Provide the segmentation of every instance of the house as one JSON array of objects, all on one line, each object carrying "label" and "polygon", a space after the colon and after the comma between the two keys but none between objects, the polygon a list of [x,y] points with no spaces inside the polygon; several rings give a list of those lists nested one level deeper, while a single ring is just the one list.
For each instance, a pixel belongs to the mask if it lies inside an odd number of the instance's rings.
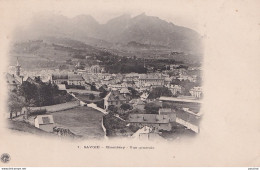
[{"label": "house", "polygon": [[132,136],[132,138],[140,140],[150,141],[154,141],[163,140],[165,139],[163,138],[157,133],[152,132],[152,128],[145,126],[144,127],[136,131]]},{"label": "house", "polygon": [[140,133],[139,136],[139,140],[144,141],[159,141],[166,140],[157,133]]},{"label": "house", "polygon": [[55,84],[61,84],[76,85],[83,86],[85,85],[85,81],[83,77],[81,76],[83,75],[72,73],[54,73],[56,74],[52,74],[51,78],[51,82]]},{"label": "house", "polygon": [[134,99],[130,101],[130,104],[132,104],[133,108],[141,110],[144,110],[145,104],[145,102],[140,99]]},{"label": "house", "polygon": [[179,85],[171,85],[169,89],[172,93],[173,95],[182,94],[184,92],[184,88]]},{"label": "house", "polygon": [[176,113],[173,109],[169,108],[160,108],[159,111],[159,115],[168,115],[170,119],[171,124],[172,122],[176,122]]},{"label": "house", "polygon": [[188,92],[190,92],[192,96],[198,99],[202,98],[202,87],[194,87]]},{"label": "house", "polygon": [[128,122],[133,125],[138,127],[141,128],[145,126],[151,127],[154,131],[164,130],[166,131],[170,131],[172,127],[171,122],[170,124],[170,119],[168,115],[149,114],[130,114],[128,118]]},{"label": "house", "polygon": [[138,81],[138,79],[140,75],[137,73],[128,73],[130,74],[126,74],[123,81],[126,82],[133,82]]},{"label": "house", "polygon": [[168,84],[169,86],[172,80],[170,77],[166,77],[164,81],[165,81],[165,85],[167,86]]},{"label": "house", "polygon": [[68,74],[66,73],[54,73],[56,74],[52,74],[51,77],[51,82],[54,84],[63,84],[68,82]]},{"label": "house", "polygon": [[176,69],[181,65],[177,64],[171,64],[170,66],[170,70],[172,70]]},{"label": "house", "polygon": [[82,76],[82,75],[71,73],[72,74],[68,74],[68,85],[73,85],[84,86],[85,85],[85,81]]},{"label": "house", "polygon": [[8,73],[6,75],[6,80],[8,87],[9,90],[13,90],[19,88],[17,87],[21,85],[21,83],[16,77],[13,73],[12,75]]},{"label": "house", "polygon": [[141,100],[145,101],[147,99],[149,95],[149,93],[145,92],[140,96]]},{"label": "house", "polygon": [[66,90],[66,88],[65,84],[59,84],[57,85],[59,90]]},{"label": "house", "polygon": [[27,119],[29,116],[44,114],[47,112],[47,111],[45,107],[23,107],[21,110],[21,114],[25,116],[23,117]]},{"label": "house", "polygon": [[55,127],[55,122],[54,124],[53,116],[51,115],[39,115],[37,116],[36,116],[34,120],[35,124],[35,128],[36,127],[44,131],[49,132],[53,132],[53,128]]},{"label": "house", "polygon": [[91,65],[90,72],[93,73],[101,73],[102,72],[102,68],[98,65],[93,65],[92,67]]},{"label": "house", "polygon": [[106,109],[107,110],[110,105],[114,105],[118,107],[120,107],[123,103],[127,103],[128,101],[128,99],[117,90],[109,92],[107,96],[104,99],[104,109]]},{"label": "house", "polygon": [[195,132],[195,133],[199,133],[200,129],[199,124],[201,119],[201,115],[199,114],[197,114],[193,112],[186,109],[182,110],[184,111],[178,112],[177,111],[176,118],[176,122]]},{"label": "house", "polygon": [[159,87],[163,86],[165,82],[164,81],[164,77],[161,76],[163,75],[157,74],[159,75],[155,74],[146,74],[144,75],[140,75],[138,85],[140,86],[138,87],[143,87],[152,86]]},{"label": "house", "polygon": [[120,94],[127,95],[129,95],[130,94],[130,90],[129,92],[128,88],[123,88],[120,90]]}]

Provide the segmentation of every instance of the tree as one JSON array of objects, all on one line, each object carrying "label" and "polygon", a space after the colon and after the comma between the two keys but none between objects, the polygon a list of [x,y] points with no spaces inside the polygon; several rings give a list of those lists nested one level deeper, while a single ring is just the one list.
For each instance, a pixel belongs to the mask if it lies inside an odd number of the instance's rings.
[{"label": "tree", "polygon": [[132,98],[139,98],[140,96],[139,92],[133,88],[132,87],[128,87],[128,90],[131,92]]},{"label": "tree", "polygon": [[158,114],[158,113],[160,106],[159,106],[154,103],[148,103],[146,104],[144,109],[145,109],[147,114]]},{"label": "tree", "polygon": [[169,96],[167,97],[172,96],[172,92],[166,87],[157,87],[153,89],[149,95],[149,99],[155,99],[160,97],[161,96]]},{"label": "tree", "polygon": [[126,110],[130,110],[132,108],[131,105],[124,103],[119,107],[123,110],[126,111]]},{"label": "tree", "polygon": [[33,100],[34,106],[44,106],[62,103],[65,102],[69,101],[73,98],[70,95],[63,91],[61,91],[59,90],[57,85],[53,84],[50,82],[46,83],[42,82],[39,78],[37,78],[34,80],[38,82],[36,83],[32,83],[25,81],[20,87],[17,94],[24,97],[26,102],[28,103],[29,101]]},{"label": "tree", "polygon": [[109,104],[108,109],[110,112],[111,113],[115,113],[113,114],[118,113],[118,108],[114,105],[110,105]]},{"label": "tree", "polygon": [[107,94],[108,93],[102,85],[99,89],[100,93],[99,96],[100,98],[104,98]]},{"label": "tree", "polygon": [[25,98],[26,102],[32,100],[30,99],[35,99],[35,97],[37,93],[37,86],[34,84],[28,83],[30,82],[25,81],[20,87],[18,91],[19,94],[17,95],[23,96]]},{"label": "tree", "polygon": [[12,114],[15,113],[17,117],[17,112],[21,111],[21,110],[25,105],[26,101],[25,103],[25,98],[21,96],[20,96],[16,93],[11,92],[9,95],[8,105],[10,113],[10,119],[12,119]]},{"label": "tree", "polygon": [[90,94],[89,97],[90,100],[94,100],[95,98],[94,94]]},{"label": "tree", "polygon": [[95,84],[94,81],[91,85],[91,91],[97,91],[97,89]]}]

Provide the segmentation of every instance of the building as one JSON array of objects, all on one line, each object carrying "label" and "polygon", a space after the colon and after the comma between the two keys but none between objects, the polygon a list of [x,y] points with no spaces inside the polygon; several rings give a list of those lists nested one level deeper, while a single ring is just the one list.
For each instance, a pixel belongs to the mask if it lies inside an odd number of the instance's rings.
[{"label": "building", "polygon": [[161,76],[163,75],[157,74],[159,75],[153,74],[149,74],[145,75],[141,75],[139,78],[139,79],[138,83],[139,87],[146,87],[151,86],[160,87],[164,85],[164,77]]},{"label": "building", "polygon": [[20,76],[21,68],[21,64],[20,66],[19,62],[17,57],[16,70],[16,75],[19,76]]},{"label": "building", "polygon": [[137,73],[130,73],[128,74],[127,74],[124,76],[124,80],[122,81],[127,82],[137,82],[139,78],[140,75]]},{"label": "building", "polygon": [[178,64],[172,64],[169,66],[171,71],[172,70],[179,68],[181,66]]},{"label": "building", "polygon": [[145,92],[143,93],[142,93],[141,97],[140,95],[141,100],[146,101],[147,97],[148,99],[149,93]]},{"label": "building", "polygon": [[179,112],[177,112],[176,117],[176,122],[186,127],[186,128],[191,130],[196,133],[199,133],[200,129],[199,125],[201,117],[201,115],[199,114],[197,114],[188,110],[189,109],[184,109],[183,111]]},{"label": "building", "polygon": [[21,82],[16,78],[18,77],[13,74],[12,75],[8,73],[6,75],[6,80],[8,87],[8,89],[12,91],[13,90],[18,88],[18,86],[19,86],[23,83]]},{"label": "building", "polygon": [[68,74],[66,73],[54,73],[56,74],[52,74],[51,78],[51,82],[55,84],[63,84],[68,82]]},{"label": "building", "polygon": [[131,103],[134,109],[144,110],[145,104],[145,102],[140,99],[134,99],[130,101],[130,105]]},{"label": "building", "polygon": [[23,83],[23,78],[25,77],[21,75],[21,65],[19,64],[18,57],[17,60],[15,68],[15,74],[13,74],[7,73],[6,76],[6,81],[8,85],[9,90],[13,90],[18,88],[17,87]]},{"label": "building", "polygon": [[193,88],[189,91],[192,96],[198,99],[202,98],[202,94],[203,96],[202,91],[202,87],[195,87]]},{"label": "building", "polygon": [[145,126],[144,127],[136,131],[132,136],[132,138],[140,140],[151,141],[155,141],[164,140],[164,138],[162,137],[157,133],[152,132],[152,128]]},{"label": "building", "polygon": [[73,85],[84,86],[85,85],[85,81],[82,76],[83,75],[73,74],[68,74],[68,85]]},{"label": "building", "polygon": [[129,92],[128,88],[123,88],[120,90],[120,94],[127,95],[129,95],[130,94],[130,90]]},{"label": "building", "polygon": [[85,85],[85,81],[83,77],[81,76],[83,75],[72,73],[55,73],[57,74],[52,74],[51,78],[51,82],[55,84],[63,84],[74,85],[83,86]]},{"label": "building", "polygon": [[53,116],[51,115],[39,115],[37,116],[36,116],[34,120],[35,124],[35,128],[36,127],[43,130],[47,132],[53,132],[53,128],[55,127],[55,122],[54,124]]},{"label": "building", "polygon": [[153,131],[165,130],[166,131],[171,131],[172,126],[170,122],[170,119],[168,115],[167,115],[149,114],[130,114],[128,118],[128,122],[133,125],[141,128],[145,126],[147,126],[153,129]]},{"label": "building", "polygon": [[168,115],[170,119],[170,122],[176,122],[176,113],[173,109],[169,108],[160,108],[159,111],[159,115]]},{"label": "building", "polygon": [[93,73],[101,73],[103,69],[98,65],[94,65],[90,67],[90,72]]},{"label": "building", "polygon": [[169,89],[172,93],[173,95],[182,94],[184,92],[184,88],[179,85],[171,85]]},{"label": "building", "polygon": [[124,103],[127,103],[128,101],[128,100],[124,95],[120,94],[120,92],[116,90],[114,91],[109,92],[107,96],[104,99],[104,109],[106,109],[107,110],[110,105],[113,105],[119,107]]}]

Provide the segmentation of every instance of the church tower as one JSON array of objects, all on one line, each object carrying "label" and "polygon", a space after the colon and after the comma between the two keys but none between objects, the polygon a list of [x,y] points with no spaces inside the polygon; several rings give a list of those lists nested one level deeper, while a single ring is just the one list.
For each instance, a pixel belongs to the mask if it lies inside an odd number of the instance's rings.
[{"label": "church tower", "polygon": [[16,70],[16,74],[19,78],[20,77],[20,73],[21,65],[19,64],[18,57],[17,57]]}]

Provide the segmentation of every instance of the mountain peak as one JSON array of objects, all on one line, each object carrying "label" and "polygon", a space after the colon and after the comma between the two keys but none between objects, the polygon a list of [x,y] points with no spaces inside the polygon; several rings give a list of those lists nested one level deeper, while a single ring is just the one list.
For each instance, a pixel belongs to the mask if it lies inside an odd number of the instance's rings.
[{"label": "mountain peak", "polygon": [[117,23],[116,22],[126,21],[131,19],[131,15],[129,14],[124,14],[122,15],[121,15],[110,20],[105,24]]},{"label": "mountain peak", "polygon": [[91,23],[96,24],[100,24],[90,15],[80,15],[73,17],[72,20],[78,22]]}]

